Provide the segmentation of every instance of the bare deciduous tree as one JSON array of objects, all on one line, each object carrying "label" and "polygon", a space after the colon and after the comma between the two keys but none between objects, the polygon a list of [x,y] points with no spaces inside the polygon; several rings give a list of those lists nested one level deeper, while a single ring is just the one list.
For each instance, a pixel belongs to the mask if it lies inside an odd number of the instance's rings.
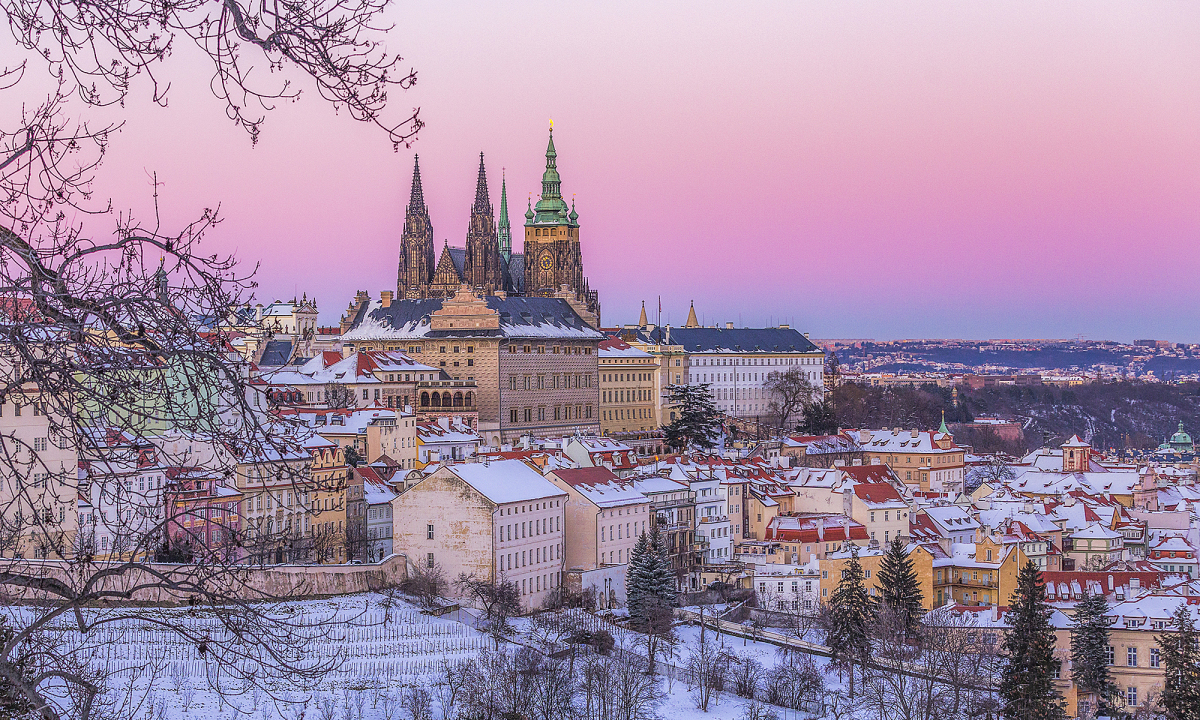
[{"label": "bare deciduous tree", "polygon": [[[253,271],[205,248],[205,236],[220,220],[216,207],[202,209],[191,222],[171,228],[158,215],[158,182],[150,216],[114,211],[93,183],[97,167],[112,149],[120,124],[94,124],[86,114],[94,106],[127,104],[141,81],[151,89],[153,102],[165,103],[172,76],[166,61],[179,41],[192,42],[211,64],[213,89],[231,117],[257,140],[265,113],[278,101],[296,96],[300,78],[354,118],[383,126],[393,144],[407,141],[421,125],[415,113],[395,124],[386,119],[387,88],[408,88],[416,78],[381,48],[375,26],[387,0],[321,0],[284,6],[229,0],[190,0],[162,5],[102,1],[88,5],[1,0],[0,7],[17,46],[16,65],[0,71],[0,140],[0,593],[28,601],[26,612],[12,614],[12,634],[0,644],[0,687],[47,719],[133,716],[141,705],[108,703],[123,680],[105,664],[93,661],[99,638],[132,626],[156,628],[193,647],[216,672],[209,674],[210,687],[224,697],[251,685],[270,693],[271,678],[287,678],[289,687],[313,685],[331,665],[302,659],[304,647],[326,635],[320,624],[291,620],[274,597],[251,584],[251,546],[259,562],[303,549],[326,479],[313,477],[300,428],[273,416],[230,339],[254,293]],[[243,525],[238,505],[246,495],[287,511],[288,523]],[[184,613],[126,602],[132,600],[185,604]],[[22,105],[13,95],[46,99]]]}]

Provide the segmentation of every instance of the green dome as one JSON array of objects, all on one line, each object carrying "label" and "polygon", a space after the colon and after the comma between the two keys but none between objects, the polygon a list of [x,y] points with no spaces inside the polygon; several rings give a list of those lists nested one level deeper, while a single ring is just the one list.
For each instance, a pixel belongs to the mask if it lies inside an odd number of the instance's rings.
[{"label": "green dome", "polygon": [[1182,422],[1179,422],[1178,431],[1173,435],[1169,441],[1169,445],[1174,449],[1181,450],[1192,450],[1194,445],[1193,440],[1189,434],[1184,431]]}]

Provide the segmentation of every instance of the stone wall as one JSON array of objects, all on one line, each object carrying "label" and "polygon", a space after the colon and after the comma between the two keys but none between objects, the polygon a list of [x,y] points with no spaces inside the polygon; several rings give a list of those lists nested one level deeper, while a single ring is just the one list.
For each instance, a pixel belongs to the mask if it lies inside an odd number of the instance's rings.
[{"label": "stone wall", "polygon": [[[396,586],[407,577],[407,557],[394,554],[375,564],[349,565],[280,565],[263,568],[240,568],[218,575],[190,565],[151,564],[144,569],[135,569],[115,575],[98,585],[101,589],[121,593],[111,601],[167,605],[187,604],[192,593],[166,590],[150,574],[178,580],[185,584],[201,577],[215,577],[207,587],[247,600],[307,599],[382,590]],[[77,580],[66,578],[73,568],[61,561],[3,560],[13,566],[13,571],[63,581],[69,586],[77,586]],[[0,587],[0,601],[7,602],[33,601],[38,599],[38,591],[7,585]],[[96,572],[105,570],[106,563],[96,563]]]}]

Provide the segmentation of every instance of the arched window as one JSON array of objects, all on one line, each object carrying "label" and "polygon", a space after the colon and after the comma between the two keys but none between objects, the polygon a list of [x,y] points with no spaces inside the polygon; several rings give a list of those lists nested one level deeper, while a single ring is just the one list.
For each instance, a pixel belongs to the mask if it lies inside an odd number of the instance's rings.
[{"label": "arched window", "polygon": [[463,394],[460,392],[456,392],[453,397],[453,407],[463,407]]},{"label": "arched window", "polygon": [[436,392],[432,394],[432,407],[441,407],[441,394]]},{"label": "arched window", "polygon": [[447,392],[442,393],[442,405],[445,407],[451,407],[452,401],[450,391],[445,391]]},{"label": "arched window", "polygon": [[473,393],[467,392],[465,395],[465,407],[473,407]]},{"label": "arched window", "polygon": [[429,392],[422,392],[420,396],[420,405],[423,407],[428,407],[430,403]]}]

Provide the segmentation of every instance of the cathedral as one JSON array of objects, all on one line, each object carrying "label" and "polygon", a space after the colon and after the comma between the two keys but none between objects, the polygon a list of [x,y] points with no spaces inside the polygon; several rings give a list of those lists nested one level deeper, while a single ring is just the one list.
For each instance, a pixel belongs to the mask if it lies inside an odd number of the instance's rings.
[{"label": "cathedral", "polygon": [[539,201],[526,207],[523,253],[512,253],[512,232],[508,212],[506,181],[502,179],[499,220],[495,217],[489,195],[484,160],[481,152],[475,200],[471,212],[465,247],[450,247],[446,241],[435,263],[434,231],[424,199],[418,159],[414,159],[414,173],[400,249],[397,286],[397,299],[447,298],[453,296],[464,284],[485,295],[556,297],[568,293],[598,319],[600,311],[597,293],[590,290],[584,272],[580,245],[578,213],[563,200],[551,127]]}]

